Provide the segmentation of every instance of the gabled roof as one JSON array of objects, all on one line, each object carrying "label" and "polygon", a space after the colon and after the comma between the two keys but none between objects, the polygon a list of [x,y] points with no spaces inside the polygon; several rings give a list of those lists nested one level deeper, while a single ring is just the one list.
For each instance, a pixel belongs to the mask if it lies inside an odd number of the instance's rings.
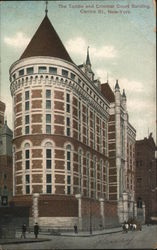
[{"label": "gabled roof", "polygon": [[21,59],[29,57],[38,56],[47,56],[59,58],[73,63],[70,57],[63,44],[47,16],[48,15],[46,15],[43,20],[33,37],[23,53],[20,58]]},{"label": "gabled roof", "polygon": [[105,98],[111,103],[111,102],[115,102],[115,97],[114,93],[111,88],[109,84],[108,83],[105,83],[101,84],[101,91]]}]

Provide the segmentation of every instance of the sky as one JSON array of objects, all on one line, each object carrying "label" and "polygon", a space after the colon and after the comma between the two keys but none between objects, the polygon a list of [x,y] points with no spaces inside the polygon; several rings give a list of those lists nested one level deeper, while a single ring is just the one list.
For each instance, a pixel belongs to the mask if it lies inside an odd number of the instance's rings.
[{"label": "sky", "polygon": [[[156,61],[155,57],[156,53],[155,14],[153,0],[120,0],[78,1],[74,1],[48,1],[48,16],[50,20],[74,62],[78,65],[85,62],[87,48],[89,45],[90,58],[95,77],[100,79],[101,83],[106,82],[108,74],[108,80],[111,87],[114,90],[116,79],[118,79],[121,92],[125,89],[127,100],[127,107],[129,115],[129,121],[136,130],[136,137],[138,140],[148,136],[151,131],[156,141]],[[0,70],[0,96],[2,101],[6,103],[6,117],[9,127],[12,128],[12,98],[10,93],[9,70],[11,64],[18,60],[42,21],[45,15],[45,1],[0,1],[0,43],[1,61]]]}]

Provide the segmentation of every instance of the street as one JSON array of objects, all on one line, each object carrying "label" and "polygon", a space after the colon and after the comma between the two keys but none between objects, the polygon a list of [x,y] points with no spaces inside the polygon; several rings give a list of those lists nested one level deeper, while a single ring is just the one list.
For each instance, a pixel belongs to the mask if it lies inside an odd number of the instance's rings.
[{"label": "street", "polygon": [[2,248],[4,250],[37,250],[64,249],[157,249],[157,225],[149,226],[143,226],[142,231],[133,232],[129,231],[128,233],[121,232],[87,237],[69,236],[59,236],[45,235],[47,236],[40,235],[41,238],[45,238],[50,239],[50,241],[40,242],[27,243],[19,244],[13,244],[3,245]]}]

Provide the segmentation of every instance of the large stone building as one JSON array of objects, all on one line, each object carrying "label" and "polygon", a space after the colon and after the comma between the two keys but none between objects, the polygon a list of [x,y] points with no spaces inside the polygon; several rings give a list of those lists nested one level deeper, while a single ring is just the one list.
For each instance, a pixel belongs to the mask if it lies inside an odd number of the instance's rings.
[{"label": "large stone building", "polygon": [[73,227],[74,223],[78,224],[80,229],[103,226],[113,226],[133,215],[134,193],[134,183],[135,131],[128,121],[125,92],[121,95],[118,80],[113,93],[108,83],[102,84],[94,76],[91,66],[89,51],[87,51],[86,63],[78,66],[73,62],[57,34],[46,14],[41,24],[22,55],[10,68],[11,92],[13,99],[14,127],[13,150],[13,192],[14,196],[13,203],[20,206],[25,204],[30,207],[30,224],[38,221],[41,226]]},{"label": "large stone building", "polygon": [[8,126],[6,120],[4,123],[5,105],[4,103],[0,101],[0,206],[2,205],[6,205],[8,204],[8,200],[11,200],[12,196],[12,177],[13,179],[12,172],[13,167],[12,164],[12,142],[13,134],[9,127]]},{"label": "large stone building", "polygon": [[144,216],[144,220],[148,223],[153,221],[157,221],[157,164],[155,154],[156,148],[154,140],[152,136],[152,134],[150,134],[147,139],[146,137],[142,140],[137,140],[135,145],[136,149],[136,190],[137,212],[137,216],[138,214],[139,218],[143,211],[141,210],[144,209],[145,211]]}]

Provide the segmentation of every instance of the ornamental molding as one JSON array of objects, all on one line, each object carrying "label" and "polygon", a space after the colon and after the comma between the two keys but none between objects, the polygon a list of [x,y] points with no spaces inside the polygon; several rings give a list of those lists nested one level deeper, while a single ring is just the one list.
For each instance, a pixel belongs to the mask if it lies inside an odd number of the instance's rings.
[{"label": "ornamental molding", "polygon": [[[92,107],[104,117],[108,119],[109,117],[109,109],[106,104],[105,102],[101,105],[95,101],[93,97],[92,97],[80,86],[75,82],[63,77],[45,74],[35,74],[31,75],[22,77],[17,80],[13,81],[10,86],[11,95],[14,96],[16,92],[23,88],[26,87],[34,85],[35,86],[42,87],[42,85],[49,86],[54,86],[59,87],[68,88],[73,92],[79,96],[77,97],[79,97],[86,102],[86,104]],[[106,108],[106,111],[103,107],[103,104]]]}]

